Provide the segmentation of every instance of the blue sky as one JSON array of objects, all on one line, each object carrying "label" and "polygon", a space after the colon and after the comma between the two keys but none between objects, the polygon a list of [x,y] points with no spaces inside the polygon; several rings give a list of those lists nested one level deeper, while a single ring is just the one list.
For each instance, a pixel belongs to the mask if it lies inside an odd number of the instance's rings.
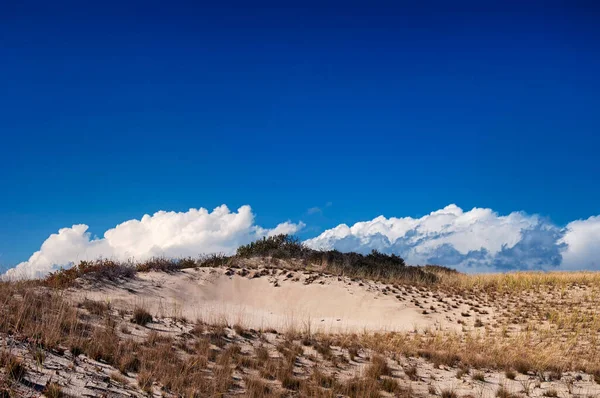
[{"label": "blue sky", "polygon": [[600,214],[600,166],[597,156],[600,145],[600,8],[592,2],[530,2],[525,7],[515,2],[448,2],[394,3],[351,2],[293,6],[194,3],[104,2],[100,4],[29,2],[5,5],[0,16],[0,69],[3,93],[0,97],[0,268],[26,261],[49,235],[74,224],[85,223],[96,236],[124,221],[161,210],[178,211],[226,204],[233,210],[250,203],[256,224],[269,229],[286,220],[307,224],[297,234],[308,239],[339,224],[370,220],[380,215],[419,218],[453,203],[468,211],[474,207],[488,208],[504,216],[516,210],[538,215],[559,227]]}]

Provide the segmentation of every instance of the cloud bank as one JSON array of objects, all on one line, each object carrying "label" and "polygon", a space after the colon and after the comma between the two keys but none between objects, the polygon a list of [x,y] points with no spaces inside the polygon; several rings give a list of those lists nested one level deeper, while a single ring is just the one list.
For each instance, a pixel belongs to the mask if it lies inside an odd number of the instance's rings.
[{"label": "cloud bank", "polygon": [[600,269],[600,216],[571,222],[564,229],[539,216],[516,212],[503,216],[490,209],[476,208],[466,212],[456,205],[450,205],[420,218],[388,218],[381,216],[369,221],[359,222],[350,227],[342,224],[306,241],[308,246],[319,249],[336,249],[342,251],[368,252],[374,249],[387,253],[396,253],[412,264],[438,264],[453,267],[465,272],[484,272],[517,270],[590,269]]},{"label": "cloud bank", "polygon": [[[318,249],[336,249],[342,251],[368,252],[374,249],[387,253],[395,253],[406,259],[409,264],[440,264],[466,272],[491,272],[521,270],[553,270],[600,269],[600,215],[571,222],[562,228],[539,216],[518,212],[501,215],[488,208],[476,208],[466,211],[455,205],[450,205],[420,218],[388,218],[381,216],[369,221],[358,222],[351,226],[342,224],[304,242],[309,246]],[[294,234],[303,228],[306,224],[286,221],[270,229],[256,225],[250,206],[242,206],[234,213],[223,204],[211,212],[203,208],[180,212],[159,211],[152,215],[145,215],[139,220],[129,220],[107,230],[101,238],[92,237],[86,224],[77,225],[59,230],[57,234],[52,234],[28,260],[7,271],[5,278],[39,278],[60,267],[68,267],[81,260],[103,258],[143,260],[153,256],[182,257],[218,252],[232,255],[238,246],[263,237],[282,233]]]},{"label": "cloud bank", "polygon": [[28,260],[7,271],[5,276],[9,278],[33,278],[40,277],[62,266],[66,268],[81,260],[92,260],[101,257],[119,260],[135,259],[142,260],[155,256],[177,257],[190,256],[197,256],[204,253],[218,253],[233,254],[238,246],[265,236],[282,233],[294,234],[304,226],[302,222],[295,224],[288,221],[278,225],[272,229],[266,229],[254,224],[254,215],[249,205],[243,206],[235,212],[231,212],[226,205],[222,205],[209,212],[206,208],[192,209],[186,212],[173,212],[159,211],[152,215],[145,215],[139,220],[131,220],[124,222],[105,232],[103,238],[93,238],[88,231],[88,226],[83,224],[61,229],[56,234],[52,234]]}]

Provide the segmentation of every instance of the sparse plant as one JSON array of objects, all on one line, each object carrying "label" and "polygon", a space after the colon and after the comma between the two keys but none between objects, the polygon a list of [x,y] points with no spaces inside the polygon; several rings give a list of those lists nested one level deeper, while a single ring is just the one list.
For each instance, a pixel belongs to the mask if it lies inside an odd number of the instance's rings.
[{"label": "sparse plant", "polygon": [[0,363],[4,368],[7,376],[11,379],[15,381],[21,381],[26,373],[26,369],[23,363],[23,361],[11,353],[7,351],[2,351],[0,354]]},{"label": "sparse plant", "polygon": [[405,374],[409,377],[410,380],[414,380],[413,381],[418,379],[418,373],[416,365],[410,365],[404,369]]},{"label": "sparse plant", "polygon": [[445,389],[440,392],[440,396],[443,398],[458,398],[458,396],[456,392],[452,389]]},{"label": "sparse plant", "polygon": [[45,387],[43,392],[45,397],[50,398],[59,398],[63,397],[63,394],[62,389],[58,383],[53,382],[49,382]]},{"label": "sparse plant", "polygon": [[505,376],[506,378],[511,380],[515,380],[516,376],[516,372],[510,369],[505,371]]},{"label": "sparse plant", "polygon": [[152,322],[152,315],[144,308],[139,306],[135,308],[133,313],[132,322],[139,325],[144,326],[148,323]]},{"label": "sparse plant", "polygon": [[485,375],[483,372],[477,371],[473,373],[472,378],[474,380],[482,382],[485,382]]},{"label": "sparse plant", "polygon": [[367,368],[365,373],[366,377],[371,378],[377,380],[382,376],[387,376],[391,375],[391,370],[388,365],[386,359],[379,355],[374,355],[371,359],[371,364]]}]

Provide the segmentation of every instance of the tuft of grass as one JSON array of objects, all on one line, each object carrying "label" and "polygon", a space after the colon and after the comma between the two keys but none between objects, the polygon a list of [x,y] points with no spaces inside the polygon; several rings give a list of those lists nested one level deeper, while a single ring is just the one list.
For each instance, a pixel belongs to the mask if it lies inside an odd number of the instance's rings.
[{"label": "tuft of grass", "polygon": [[80,307],[85,309],[92,314],[101,316],[105,314],[109,309],[109,305],[106,303],[85,298],[84,301],[79,304]]},{"label": "tuft of grass", "polygon": [[138,374],[137,379],[140,388],[145,392],[149,394],[152,394],[152,390],[153,379],[151,373],[147,371],[143,371]]},{"label": "tuft of grass", "polygon": [[483,372],[477,371],[473,373],[472,378],[474,380],[482,382],[485,382],[485,375]]},{"label": "tuft of grass", "polygon": [[509,392],[504,386],[500,386],[496,393],[496,397],[501,398],[518,398],[518,396]]},{"label": "tuft of grass", "polygon": [[246,391],[245,395],[249,398],[262,398],[271,397],[273,392],[269,384],[259,378],[255,377],[247,376],[244,380]]},{"label": "tuft of grass", "polygon": [[263,345],[259,346],[255,348],[255,353],[257,358],[260,362],[265,363],[268,361],[269,357],[269,352],[267,348]]},{"label": "tuft of grass", "polygon": [[45,387],[43,391],[45,397],[50,398],[60,398],[64,396],[62,389],[59,384],[58,384],[54,382],[49,382]]},{"label": "tuft of grass", "polygon": [[405,374],[409,377],[409,379],[414,381],[418,380],[418,373],[416,365],[411,365],[404,369]]},{"label": "tuft of grass", "polygon": [[458,369],[457,368],[456,374],[456,378],[459,379],[460,379],[469,372],[467,368],[462,367]]},{"label": "tuft of grass", "polygon": [[391,375],[391,370],[388,365],[386,359],[379,355],[374,355],[371,359],[371,364],[367,368],[365,374],[366,377],[376,380],[380,379],[381,376],[387,376]]},{"label": "tuft of grass", "polygon": [[458,398],[458,396],[456,392],[452,389],[445,389],[441,391],[440,396],[443,398]]},{"label": "tuft of grass", "polygon": [[377,381],[370,379],[366,379],[354,377],[339,385],[336,389],[336,393],[346,396],[354,397],[369,398],[381,398],[380,387]]},{"label": "tuft of grass", "polygon": [[26,369],[21,359],[17,358],[16,356],[11,353],[7,351],[2,351],[0,354],[0,363],[4,368],[9,379],[13,380],[18,382],[22,380],[26,373]]},{"label": "tuft of grass", "polygon": [[148,323],[152,322],[153,319],[151,314],[145,309],[139,306],[135,308],[133,313],[132,322],[139,325],[144,326]]},{"label": "tuft of grass", "polygon": [[506,378],[511,380],[515,380],[516,376],[516,372],[512,370],[506,370],[505,372],[505,376]]},{"label": "tuft of grass", "polygon": [[411,396],[406,394],[410,392],[406,389],[401,387],[397,380],[390,378],[385,377],[381,381],[381,389],[389,393],[394,394],[395,397],[402,396]]}]

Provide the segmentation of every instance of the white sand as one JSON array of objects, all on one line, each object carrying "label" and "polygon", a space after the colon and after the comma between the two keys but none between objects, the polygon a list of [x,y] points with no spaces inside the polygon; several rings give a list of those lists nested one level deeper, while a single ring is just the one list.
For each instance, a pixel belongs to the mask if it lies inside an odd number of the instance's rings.
[{"label": "white sand", "polygon": [[[235,275],[229,276],[224,274],[225,270],[205,268],[197,270],[190,269],[171,274],[159,272],[139,273],[137,279],[116,285],[106,285],[94,288],[89,287],[71,292],[77,300],[85,298],[107,301],[117,308],[133,309],[136,305],[144,306],[155,316],[184,317],[191,321],[200,320],[211,322],[224,321],[231,325],[238,323],[245,327],[259,329],[274,328],[281,332],[291,327],[302,330],[330,332],[391,331],[408,331],[416,329],[457,326],[446,322],[442,313],[423,315],[423,311],[408,300],[400,301],[392,294],[383,295],[380,291],[383,285],[367,282],[361,287],[359,282],[333,276],[323,276],[308,285],[303,283],[308,276],[300,272],[293,272],[293,277],[287,277],[287,272],[281,275],[252,278]],[[405,293],[405,297],[411,297],[412,293]]]}]

